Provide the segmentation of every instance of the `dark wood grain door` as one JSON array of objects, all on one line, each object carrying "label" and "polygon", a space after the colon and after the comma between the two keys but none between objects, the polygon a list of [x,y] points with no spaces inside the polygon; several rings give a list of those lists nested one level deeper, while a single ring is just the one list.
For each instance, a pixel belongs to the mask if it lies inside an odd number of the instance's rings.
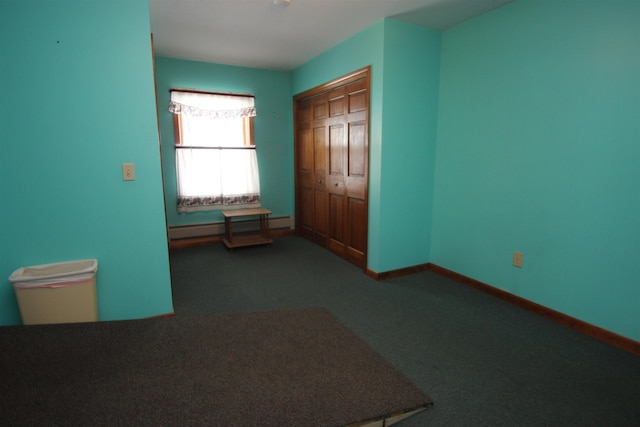
[{"label": "dark wood grain door", "polygon": [[314,160],[313,164],[314,194],[314,240],[323,245],[327,244],[329,225],[329,213],[327,185],[328,166],[327,153],[327,106],[326,95],[320,95],[312,99],[312,106],[313,152]]},{"label": "dark wood grain door", "polygon": [[328,102],[329,116],[327,125],[329,138],[329,142],[327,146],[329,163],[329,172],[327,186],[327,190],[329,194],[329,216],[330,224],[328,245],[330,250],[344,256],[346,246],[345,197],[346,148],[345,97],[345,88],[342,87],[331,91],[327,94]]},{"label": "dark wood grain door", "polygon": [[295,138],[296,144],[295,148],[296,160],[296,229],[299,234],[309,239],[313,239],[314,229],[314,212],[315,208],[314,197],[315,191],[314,162],[313,125],[312,118],[312,104],[310,98],[297,102],[296,107],[296,133]]},{"label": "dark wood grain door", "polygon": [[296,225],[298,233],[322,245],[359,266],[366,267],[368,201],[367,203],[368,160],[369,72],[368,68],[294,97],[296,139],[295,143],[296,163]]},{"label": "dark wood grain door", "polygon": [[361,80],[346,87],[346,113],[345,122],[347,131],[345,133],[345,153],[344,158],[346,164],[344,178],[345,183],[346,211],[345,217],[346,222],[345,255],[351,261],[364,266],[366,262],[366,248],[368,228],[367,190],[368,178],[368,160],[369,156],[368,141],[368,120],[369,106],[368,81]]}]

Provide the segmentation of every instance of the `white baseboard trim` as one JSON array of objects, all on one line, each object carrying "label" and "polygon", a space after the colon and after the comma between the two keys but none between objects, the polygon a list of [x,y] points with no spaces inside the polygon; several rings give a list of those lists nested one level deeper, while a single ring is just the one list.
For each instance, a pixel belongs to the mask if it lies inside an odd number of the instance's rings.
[{"label": "white baseboard trim", "polygon": [[[169,240],[174,240],[212,236],[223,235],[225,231],[224,221],[223,222],[210,223],[187,225],[169,226],[168,231]],[[278,229],[294,229],[295,220],[293,216],[269,218],[269,228],[273,230]],[[257,219],[256,220],[240,221],[234,221],[233,226],[234,232],[254,231],[259,229],[259,223]]]}]

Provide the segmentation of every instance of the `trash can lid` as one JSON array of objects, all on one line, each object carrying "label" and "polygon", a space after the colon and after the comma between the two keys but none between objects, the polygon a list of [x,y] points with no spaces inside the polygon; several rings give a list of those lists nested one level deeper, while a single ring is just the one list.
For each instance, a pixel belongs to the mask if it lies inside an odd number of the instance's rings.
[{"label": "trash can lid", "polygon": [[20,268],[13,272],[9,279],[13,283],[36,281],[41,281],[44,279],[56,279],[60,278],[69,279],[75,279],[83,277],[89,277],[97,271],[98,263],[96,259],[84,260],[47,264],[25,267]]}]

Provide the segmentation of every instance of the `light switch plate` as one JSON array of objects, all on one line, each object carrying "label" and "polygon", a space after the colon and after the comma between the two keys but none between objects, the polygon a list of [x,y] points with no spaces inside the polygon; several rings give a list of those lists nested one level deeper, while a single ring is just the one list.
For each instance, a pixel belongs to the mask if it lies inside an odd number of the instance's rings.
[{"label": "light switch plate", "polygon": [[135,180],[135,171],[134,164],[132,163],[124,163],[123,162],[122,167],[123,180],[127,181],[131,181]]},{"label": "light switch plate", "polygon": [[523,260],[523,253],[521,252],[515,251],[513,254],[513,266],[517,267],[522,268]]}]

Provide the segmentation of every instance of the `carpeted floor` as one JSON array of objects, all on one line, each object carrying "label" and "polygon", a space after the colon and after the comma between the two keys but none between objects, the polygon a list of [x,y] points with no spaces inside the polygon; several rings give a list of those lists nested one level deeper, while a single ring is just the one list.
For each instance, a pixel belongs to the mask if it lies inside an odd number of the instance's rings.
[{"label": "carpeted floor", "polygon": [[276,239],[272,247],[257,247],[227,252],[221,244],[171,251],[171,263],[174,305],[177,316],[312,307],[324,307],[433,399],[434,406],[398,424],[403,427],[442,426],[580,426],[640,426],[640,358],[502,301],[430,272],[424,272],[382,281],[373,280],[360,269],[307,240],[291,236]]},{"label": "carpeted floor", "polygon": [[4,394],[0,400],[0,424],[15,426],[29,425],[92,426],[102,425],[125,426],[161,425],[254,426],[344,426],[430,406],[431,399],[408,380],[325,309],[310,309],[227,314],[95,323],[0,328],[0,374]]}]

